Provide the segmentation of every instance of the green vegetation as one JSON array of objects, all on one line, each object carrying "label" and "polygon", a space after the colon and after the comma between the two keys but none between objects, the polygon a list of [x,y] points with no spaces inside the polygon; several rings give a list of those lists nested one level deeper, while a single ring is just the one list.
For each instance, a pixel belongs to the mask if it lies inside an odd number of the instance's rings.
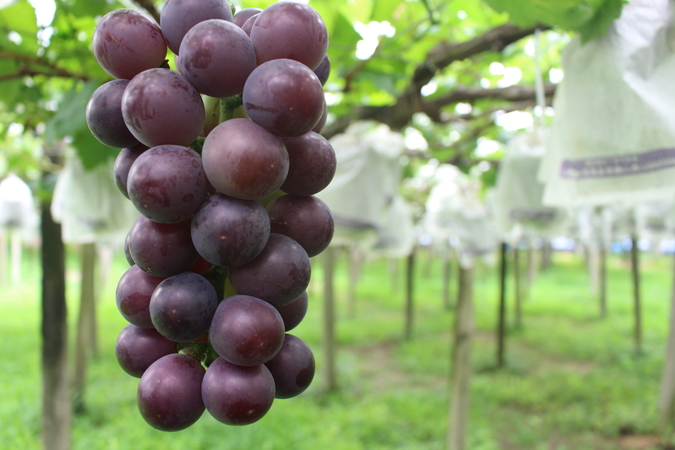
[{"label": "green vegetation", "polygon": [[[442,310],[440,260],[423,255],[418,258],[414,339],[403,342],[403,273],[400,269],[399,288],[395,290],[389,263],[383,260],[366,262],[357,288],[358,300],[355,318],[348,317],[346,303],[347,271],[342,257],[337,280],[339,300],[338,357],[339,393],[322,396],[321,311],[321,264],[316,261],[310,293],[310,313],[295,332],[314,349],[319,369],[314,383],[306,393],[294,399],[277,401],[269,414],[258,423],[245,427],[226,427],[205,414],[195,426],[174,434],[155,431],[146,425],[138,413],[135,400],[137,380],[120,371],[112,351],[117,334],[125,324],[113,303],[115,282],[126,268],[122,256],[115,259],[99,308],[100,355],[89,366],[86,400],[87,412],[75,417],[73,440],[75,449],[289,449],[444,449],[447,422],[449,365],[452,313]],[[597,320],[597,303],[589,287],[588,278],[580,255],[557,253],[554,267],[539,273],[524,304],[524,328],[512,331],[507,342],[507,369],[494,371],[497,283],[495,267],[483,266],[477,270],[475,303],[477,331],[474,342],[474,373],[468,449],[574,449],[657,448],[624,446],[621,435],[654,435],[657,416],[657,400],[663,359],[671,281],[670,257],[643,255],[644,355],[633,356],[630,276],[628,259],[614,254],[609,265],[609,318]],[[27,449],[40,448],[39,285],[38,255],[27,251],[24,261],[24,283],[3,287],[0,326],[7,338],[0,351],[0,448]],[[70,260],[68,278],[70,323],[74,325],[78,294],[77,261]]]}]

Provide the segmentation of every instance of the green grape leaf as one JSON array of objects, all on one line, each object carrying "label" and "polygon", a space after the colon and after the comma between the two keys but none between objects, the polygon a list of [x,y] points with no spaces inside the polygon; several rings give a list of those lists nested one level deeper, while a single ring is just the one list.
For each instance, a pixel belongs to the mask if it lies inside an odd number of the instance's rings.
[{"label": "green grape leaf", "polygon": [[85,169],[90,170],[107,161],[116,157],[121,149],[109,147],[103,144],[94,137],[86,126],[79,130],[73,137],[71,145],[75,150]]},{"label": "green grape leaf", "polygon": [[87,128],[85,113],[87,104],[92,94],[98,86],[98,82],[88,82],[79,91],[76,87],[72,88],[70,92],[65,95],[63,99],[59,104],[58,111],[46,125],[45,136],[50,141],[68,136],[74,136],[83,128]]},{"label": "green grape leaf", "polygon": [[604,34],[612,23],[615,20],[620,17],[624,3],[627,3],[627,0],[605,0],[601,7],[596,12],[593,18],[578,29],[584,43]]}]

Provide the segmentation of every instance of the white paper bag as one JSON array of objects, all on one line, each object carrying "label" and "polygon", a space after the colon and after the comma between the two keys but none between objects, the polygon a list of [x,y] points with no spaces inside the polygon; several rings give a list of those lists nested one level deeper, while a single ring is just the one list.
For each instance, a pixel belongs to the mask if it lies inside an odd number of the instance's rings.
[{"label": "white paper bag", "polygon": [[540,171],[540,179],[546,184],[544,204],[565,206],[589,204],[599,205],[617,202],[636,203],[648,200],[671,199],[675,194],[675,35],[673,24],[673,3],[666,0],[633,0],[624,6],[622,14],[602,37],[584,44],[577,37],[564,49],[562,63],[565,76],[555,95],[554,102],[555,113],[547,152]]}]

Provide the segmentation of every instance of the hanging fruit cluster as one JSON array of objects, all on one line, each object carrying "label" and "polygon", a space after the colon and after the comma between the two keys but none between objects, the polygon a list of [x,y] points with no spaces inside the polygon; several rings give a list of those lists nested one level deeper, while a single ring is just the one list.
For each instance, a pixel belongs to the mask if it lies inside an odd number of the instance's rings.
[{"label": "hanging fruit cluster", "polygon": [[[319,133],[328,115],[322,89],[330,71],[327,29],[319,14],[308,5],[283,1],[262,9],[247,8],[234,13],[226,0],[166,0],[158,23],[143,13],[128,9],[115,10],[102,18],[94,32],[93,51],[101,67],[116,79],[95,90],[87,107],[87,122],[93,135],[106,145],[122,149],[116,159],[113,176],[119,189],[141,213],[127,235],[125,250],[130,266],[118,282],[116,298],[119,311],[129,322],[116,340],[116,356],[124,371],[139,378],[138,405],[142,416],[154,428],[173,432],[193,425],[206,410],[216,419],[229,425],[249,425],[267,414],[275,398],[291,398],[303,392],[313,380],[315,365],[312,351],[300,338],[288,333],[304,318],[308,303],[306,289],[310,280],[310,258],[324,250],[332,239],[334,224],[329,208],[313,195],[325,188],[334,176],[336,160],[332,147]],[[175,70],[168,68],[167,47],[173,52]]]}]

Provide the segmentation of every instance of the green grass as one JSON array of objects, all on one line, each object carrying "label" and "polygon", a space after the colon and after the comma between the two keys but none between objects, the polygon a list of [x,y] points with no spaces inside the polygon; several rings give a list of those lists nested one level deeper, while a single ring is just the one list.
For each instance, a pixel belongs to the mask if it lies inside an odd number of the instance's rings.
[{"label": "green grass", "polygon": [[[141,418],[134,403],[137,381],[118,368],[113,351],[116,335],[125,325],[114,304],[114,288],[126,266],[121,255],[115,260],[98,309],[100,346],[99,357],[89,363],[85,413],[74,417],[72,446],[76,449],[420,449],[445,449],[448,415],[448,393],[453,315],[442,308],[440,262],[421,254],[416,273],[414,338],[403,341],[404,270],[401,262],[397,280],[384,260],[365,262],[357,288],[356,315],[348,315],[346,258],[340,258],[336,282],[338,289],[338,392],[323,396],[323,359],[321,343],[322,283],[321,261],[315,261],[310,296],[310,310],[304,322],[293,332],[314,348],[318,370],[313,386],[298,398],[276,401],[268,416],[248,427],[229,427],[216,422],[206,412],[196,425],[178,433],[153,431]],[[496,267],[480,266],[476,272],[475,297],[476,325],[468,448],[474,450],[503,449],[607,449],[660,447],[628,447],[621,434],[655,435],[659,389],[667,328],[672,272],[670,258],[645,254],[642,261],[643,353],[634,357],[631,284],[626,258],[612,255],[609,268],[609,313],[607,319],[598,320],[598,306],[579,255],[556,254],[554,267],[539,273],[524,303],[524,327],[510,330],[506,346],[507,368],[495,370],[495,330],[498,290]],[[25,252],[22,283],[0,286],[0,329],[5,339],[0,348],[0,449],[40,449],[40,315],[38,254]],[[69,259],[69,317],[72,343],[77,304],[77,262]]]}]

